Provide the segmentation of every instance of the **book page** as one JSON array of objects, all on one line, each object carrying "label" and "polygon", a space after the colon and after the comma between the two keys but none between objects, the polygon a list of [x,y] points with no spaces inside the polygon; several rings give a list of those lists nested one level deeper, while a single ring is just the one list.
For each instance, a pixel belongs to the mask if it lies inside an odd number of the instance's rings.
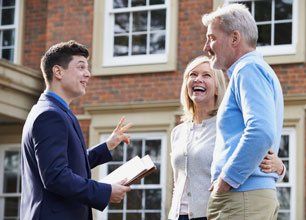
[{"label": "book page", "polygon": [[155,167],[155,166],[149,155],[145,155],[142,159],[141,157],[142,163],[143,161],[144,167],[148,170],[152,169],[151,168]]},{"label": "book page", "polygon": [[127,182],[129,182],[141,173],[146,170],[142,161],[138,156],[135,156],[135,157],[128,161],[112,172],[105,177],[100,180],[102,182],[111,184],[120,182],[122,180],[127,179]]}]

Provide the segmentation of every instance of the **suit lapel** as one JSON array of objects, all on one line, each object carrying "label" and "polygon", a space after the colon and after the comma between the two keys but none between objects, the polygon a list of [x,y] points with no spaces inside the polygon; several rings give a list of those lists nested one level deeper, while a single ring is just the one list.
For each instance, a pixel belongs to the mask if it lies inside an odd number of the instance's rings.
[{"label": "suit lapel", "polygon": [[88,178],[91,178],[91,174],[90,167],[87,154],[86,145],[83,136],[82,131],[80,127],[79,123],[77,119],[70,109],[68,109],[64,106],[59,101],[52,97],[44,94],[42,94],[39,100],[43,101],[46,100],[51,102],[64,111],[65,111],[71,120],[74,128],[77,134],[82,146],[83,152],[85,156],[87,173],[88,173]]}]

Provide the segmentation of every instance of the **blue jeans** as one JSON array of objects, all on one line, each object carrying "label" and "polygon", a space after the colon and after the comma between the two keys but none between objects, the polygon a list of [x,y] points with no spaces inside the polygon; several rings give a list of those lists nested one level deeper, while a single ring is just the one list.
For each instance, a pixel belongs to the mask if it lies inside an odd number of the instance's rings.
[{"label": "blue jeans", "polygon": [[180,215],[178,220],[207,220],[207,218],[205,217],[195,218],[189,219],[188,215]]}]

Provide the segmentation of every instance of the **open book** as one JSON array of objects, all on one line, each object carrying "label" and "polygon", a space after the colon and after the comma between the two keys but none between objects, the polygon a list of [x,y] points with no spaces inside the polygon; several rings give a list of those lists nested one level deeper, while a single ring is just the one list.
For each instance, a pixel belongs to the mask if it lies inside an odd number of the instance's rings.
[{"label": "open book", "polygon": [[128,186],[135,183],[142,178],[146,176],[152,172],[156,170],[156,167],[148,154],[142,158],[138,156],[136,156],[122,165],[112,172],[105,177],[100,180],[100,182],[108,183],[110,184],[117,183],[125,179],[126,177],[127,181],[124,185]]}]

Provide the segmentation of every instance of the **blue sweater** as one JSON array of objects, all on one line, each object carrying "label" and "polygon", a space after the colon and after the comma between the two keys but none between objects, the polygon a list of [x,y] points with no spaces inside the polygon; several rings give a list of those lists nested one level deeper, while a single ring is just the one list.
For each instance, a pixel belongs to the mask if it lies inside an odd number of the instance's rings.
[{"label": "blue sweater", "polygon": [[223,100],[219,108],[217,116],[217,127],[216,142],[212,166],[212,181],[215,181],[219,176],[233,187],[233,191],[246,191],[258,189],[275,189],[275,182],[278,177],[276,173],[264,173],[260,171],[259,164],[267,153],[270,148],[275,152],[278,152],[280,141],[283,122],[283,96],[281,86],[276,75],[270,66],[265,62],[260,54],[254,51],[244,55],[232,65],[228,71],[228,75],[230,79],[228,87]]}]

